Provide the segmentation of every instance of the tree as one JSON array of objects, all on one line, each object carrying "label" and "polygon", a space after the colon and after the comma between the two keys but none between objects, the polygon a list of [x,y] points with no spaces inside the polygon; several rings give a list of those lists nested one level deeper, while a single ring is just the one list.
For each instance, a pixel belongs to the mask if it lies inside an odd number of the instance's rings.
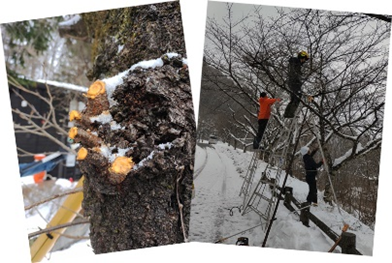
[{"label": "tree", "polygon": [[[86,215],[90,217],[90,237],[92,246],[96,254],[130,249],[185,242],[188,234],[195,145],[195,124],[188,70],[185,58],[185,46],[182,28],[179,1],[166,3],[81,14],[94,48],[94,64],[88,75],[93,82],[86,95],[87,99],[85,111],[70,113],[76,125],[69,131],[69,137],[79,143],[78,154],[79,165],[85,178],[83,207]],[[146,67],[156,59],[162,65]]]},{"label": "tree", "polygon": [[49,47],[50,40],[52,40],[52,33],[57,20],[56,18],[52,19],[44,19],[40,20],[24,21],[6,24],[2,25],[5,33],[3,38],[4,46],[9,47],[10,55],[8,53],[9,63],[16,64],[23,66],[25,65],[25,56],[29,57],[42,53],[48,49]]},{"label": "tree", "polygon": [[[35,96],[42,100],[49,110],[49,114],[45,115],[35,110],[34,105],[28,102],[26,112],[14,108],[14,112],[25,120],[15,125],[16,132],[38,133],[50,139],[45,128],[49,127],[64,135],[73,143],[72,149],[59,141],[55,141],[65,150],[77,153],[79,167],[84,176],[83,199],[84,216],[89,218],[91,243],[95,253],[100,253],[183,242],[187,241],[189,223],[195,144],[195,123],[179,1],[80,14],[59,19],[58,32],[50,31],[45,46],[47,52],[43,63],[25,63],[26,69],[16,68],[16,60],[8,59],[9,81],[20,101],[26,100],[21,94]],[[45,97],[36,90],[30,81],[23,82],[15,77],[25,69],[29,72],[37,73],[47,72],[49,76],[61,81],[69,80],[72,84],[88,83],[87,93],[75,92],[57,93],[53,85],[46,85]],[[73,111],[65,116],[59,116],[59,108],[69,109],[69,100],[77,98],[85,103],[86,107],[80,111]],[[18,42],[18,46],[6,46],[8,54],[19,53],[21,48],[30,47],[30,42]],[[60,123],[58,119],[64,119],[63,124],[73,121],[74,126],[68,133]],[[36,60],[41,54],[30,48],[31,53]],[[59,47],[69,47],[63,53],[58,53]],[[87,81],[78,76],[82,71]],[[22,25],[33,25],[27,22]]]},{"label": "tree", "polygon": [[[382,139],[382,124],[387,72],[390,23],[370,16],[354,13],[301,9],[292,9],[286,8],[276,9],[277,16],[267,17],[263,15],[261,6],[255,6],[254,12],[238,20],[233,19],[233,5],[227,4],[228,16],[220,23],[214,19],[208,20],[206,38],[209,40],[205,51],[205,60],[208,65],[217,69],[234,83],[231,92],[234,102],[238,95],[248,96],[248,103],[256,104],[255,91],[262,89],[274,97],[282,97],[286,102],[290,91],[286,86],[287,66],[288,58],[304,48],[312,56],[305,69],[303,91],[313,97],[311,104],[302,99],[304,107],[300,115],[300,124],[293,145],[313,145],[317,148],[316,137],[320,140],[332,177],[344,166],[362,156],[374,155],[379,156]],[[278,106],[272,122],[266,135],[271,148],[278,147],[274,142],[286,125]],[[256,123],[245,116],[239,124],[244,128],[252,132]],[[332,194],[327,184],[325,200],[332,203]],[[293,148],[290,154],[291,158],[295,157],[297,149]],[[223,93],[225,87],[215,82]],[[287,167],[289,173],[292,167]]]},{"label": "tree", "polygon": [[[198,133],[203,132],[205,140],[211,134],[216,133],[219,137],[228,139],[233,138],[244,138],[250,132],[238,124],[237,116],[251,116],[257,111],[252,104],[246,103],[248,101],[240,94],[235,94],[236,90],[232,88],[234,83],[224,75],[219,72],[219,70],[210,67],[204,63],[203,65],[201,89],[200,96]],[[249,142],[253,139],[249,136]]]},{"label": "tree", "polygon": [[[14,126],[16,135],[19,161],[30,161],[32,155],[39,153],[49,154],[53,151],[62,151],[75,154],[66,142],[68,123],[67,109],[75,102],[79,102],[83,99],[81,91],[89,82],[85,75],[90,63],[86,57],[91,55],[85,51],[90,50],[90,45],[86,42],[67,40],[60,37],[57,29],[65,18],[61,17],[48,18],[17,22],[1,25],[9,84],[10,94],[14,119]],[[31,149],[19,141],[26,137],[42,142],[49,141],[39,149]],[[76,89],[67,89],[71,82]]]}]

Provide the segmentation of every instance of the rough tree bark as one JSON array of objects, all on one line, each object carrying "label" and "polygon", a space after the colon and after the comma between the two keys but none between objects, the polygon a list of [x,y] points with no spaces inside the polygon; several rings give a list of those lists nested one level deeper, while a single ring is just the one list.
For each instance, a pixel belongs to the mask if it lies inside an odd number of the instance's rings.
[{"label": "rough tree bark", "polygon": [[[70,130],[69,136],[79,143],[78,156],[80,168],[85,178],[83,207],[86,215],[90,218],[90,233],[91,243],[95,253],[101,253],[185,242],[188,236],[195,144],[195,123],[188,69],[184,59],[185,50],[179,2],[166,3],[107,11],[100,14],[100,18],[108,18],[100,23],[100,29],[88,23],[89,19],[85,20],[86,27],[91,34],[110,27],[110,33],[99,40],[95,63],[89,75],[94,81],[87,94],[87,107],[79,114],[73,114],[76,126]],[[109,92],[103,76],[107,77],[116,75],[139,61],[159,58],[162,54],[163,66],[149,69],[136,68],[123,76],[121,85],[117,85],[113,92]],[[121,25],[115,24],[111,17],[122,17]],[[112,39],[117,33],[121,33],[121,44]],[[167,52],[176,52],[178,56],[171,57],[163,55]],[[121,52],[112,52],[119,49],[116,45],[124,45]],[[91,22],[93,14],[87,14]]]}]

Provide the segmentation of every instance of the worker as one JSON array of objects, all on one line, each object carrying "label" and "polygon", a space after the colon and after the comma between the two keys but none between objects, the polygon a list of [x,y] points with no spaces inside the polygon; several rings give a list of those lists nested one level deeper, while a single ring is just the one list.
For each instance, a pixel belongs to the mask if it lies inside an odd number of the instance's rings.
[{"label": "worker", "polygon": [[292,57],[289,59],[288,80],[288,86],[290,90],[290,101],[285,110],[284,115],[285,118],[294,118],[295,112],[298,107],[300,102],[300,98],[302,94],[301,88],[302,86],[302,71],[301,69],[304,63],[309,59],[309,54],[305,51],[300,51],[297,55],[297,57]]},{"label": "worker", "polygon": [[317,169],[323,165],[323,160],[317,163],[314,161],[313,156],[317,151],[317,147],[314,151],[310,151],[309,147],[305,146],[300,149],[300,153],[302,154],[306,173],[306,181],[309,187],[309,190],[306,201],[311,205],[316,206],[318,205],[317,190]]},{"label": "worker", "polygon": [[256,137],[254,138],[253,147],[254,149],[258,149],[268,122],[271,114],[271,105],[278,101],[282,101],[281,100],[280,98],[268,98],[267,94],[265,92],[261,92],[260,94],[259,101],[258,123],[258,129]]}]

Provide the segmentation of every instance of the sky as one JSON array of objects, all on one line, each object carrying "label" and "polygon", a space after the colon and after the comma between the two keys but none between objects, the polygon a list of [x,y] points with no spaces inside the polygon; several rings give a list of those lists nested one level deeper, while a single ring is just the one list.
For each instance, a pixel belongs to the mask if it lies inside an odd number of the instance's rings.
[{"label": "sky", "polygon": [[[0,250],[4,258],[12,257],[14,262],[29,262],[29,250],[26,236],[22,194],[20,190],[20,182],[12,122],[12,118],[4,64],[0,63],[1,101],[0,105],[2,114],[2,134],[4,139],[2,143],[1,159],[5,169],[3,184],[5,186],[0,193],[0,197],[3,214],[1,221],[3,238]],[[209,262],[214,259],[223,262],[236,262],[260,259],[260,248],[254,248],[246,250],[242,247],[193,242],[192,243],[102,255],[94,257],[94,262],[105,262],[109,261],[124,262],[131,258],[135,261],[140,260],[144,262],[171,262],[173,253],[182,258],[187,257],[189,262]],[[0,9],[0,23],[6,23],[10,22],[109,9],[125,7],[131,5],[141,5],[165,1],[149,0],[73,1],[49,1],[45,0],[29,1],[20,1],[14,0],[2,5]],[[180,0],[183,16],[183,20],[195,112],[197,119],[199,97],[205,21],[207,13],[207,0]],[[355,262],[385,262],[384,257],[389,257],[389,237],[392,233],[389,226],[391,214],[388,210],[390,199],[387,188],[392,183],[388,163],[392,150],[391,136],[384,136],[381,161],[379,199],[376,224],[373,256],[356,258]],[[357,1],[354,6],[351,1],[341,1],[337,0],[319,1],[298,0],[294,1],[284,0],[238,0],[237,3],[244,3],[324,9],[340,11],[353,11],[383,14],[392,14],[392,4],[388,1],[383,0],[365,1]],[[278,250],[279,261],[302,262],[307,259],[313,260],[316,254],[292,250]],[[391,93],[387,91],[384,127],[384,134],[392,134],[391,108],[389,105]],[[64,257],[62,262],[81,262],[90,256],[85,257],[81,254],[75,254]],[[262,253],[264,259],[270,260],[278,255],[275,250],[265,249]],[[316,257],[318,262],[328,262],[335,259],[335,255],[327,254]],[[4,55],[0,44],[0,61],[4,61]],[[388,90],[392,89],[388,80]],[[390,67],[388,76],[392,75]]]},{"label": "sky", "polygon": [[[215,19],[219,20],[223,18],[227,15],[227,7],[226,2],[212,1],[211,0],[208,4],[207,9],[207,17],[212,18],[214,17]],[[235,2],[232,7],[234,18],[235,19],[239,19],[246,16],[254,11],[254,4],[251,4]],[[265,16],[270,16],[276,13],[275,11],[275,7],[273,6],[267,5],[263,5],[262,12]]]}]

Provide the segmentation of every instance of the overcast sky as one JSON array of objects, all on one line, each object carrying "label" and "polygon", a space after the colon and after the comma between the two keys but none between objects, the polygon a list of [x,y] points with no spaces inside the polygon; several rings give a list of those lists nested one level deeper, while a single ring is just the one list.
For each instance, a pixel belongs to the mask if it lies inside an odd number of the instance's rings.
[{"label": "overcast sky", "polygon": [[[249,4],[237,3],[233,3],[233,7],[232,8],[235,19],[239,19],[253,12],[256,6],[261,7],[262,7],[262,11],[266,16],[270,16],[276,13],[275,8],[277,8],[273,6],[259,5]],[[225,16],[227,15],[227,3],[225,2],[210,1],[208,2],[207,11],[207,18],[211,18],[215,17],[215,19],[220,20]]]}]

